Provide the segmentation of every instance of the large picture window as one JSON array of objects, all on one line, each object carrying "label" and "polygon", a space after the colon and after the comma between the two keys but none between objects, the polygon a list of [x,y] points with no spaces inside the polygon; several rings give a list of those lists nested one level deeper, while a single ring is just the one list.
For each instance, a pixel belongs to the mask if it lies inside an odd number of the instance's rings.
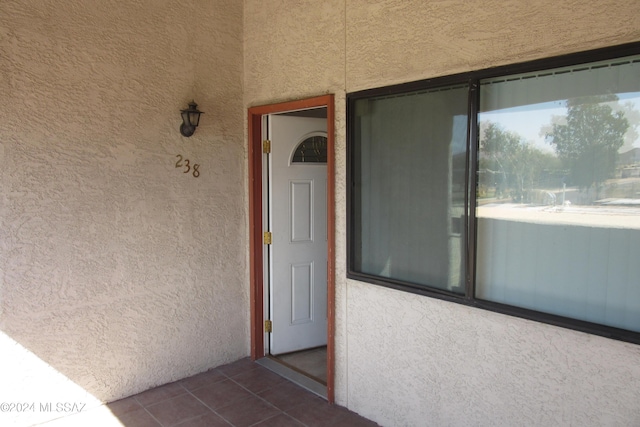
[{"label": "large picture window", "polygon": [[436,91],[415,92],[404,96],[386,96],[360,99],[355,102],[356,138],[367,143],[355,144],[354,182],[356,186],[354,206],[357,212],[354,231],[358,245],[354,249],[354,268],[374,276],[455,291],[460,286],[460,219],[464,212],[464,194],[467,122],[467,87],[449,87]]},{"label": "large picture window", "polygon": [[636,44],[420,82],[348,94],[349,174],[348,275],[352,278],[625,340],[640,343],[640,45]]}]

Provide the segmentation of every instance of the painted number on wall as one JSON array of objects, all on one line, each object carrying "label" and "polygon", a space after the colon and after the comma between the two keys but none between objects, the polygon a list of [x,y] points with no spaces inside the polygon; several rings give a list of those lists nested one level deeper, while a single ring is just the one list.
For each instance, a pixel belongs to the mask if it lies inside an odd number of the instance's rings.
[{"label": "painted number on wall", "polygon": [[200,164],[191,164],[190,159],[184,159],[182,155],[178,154],[180,155],[176,155],[177,159],[178,159],[174,166],[177,168],[183,168],[183,173],[187,174],[191,172],[194,178],[198,178],[200,175],[199,168]]}]

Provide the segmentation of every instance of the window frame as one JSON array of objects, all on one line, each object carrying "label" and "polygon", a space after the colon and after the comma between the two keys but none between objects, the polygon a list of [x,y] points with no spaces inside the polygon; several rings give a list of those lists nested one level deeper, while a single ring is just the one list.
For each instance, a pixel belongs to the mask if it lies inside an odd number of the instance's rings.
[{"label": "window frame", "polygon": [[[475,298],[477,234],[476,201],[479,143],[478,136],[479,90],[481,80],[523,73],[538,72],[545,70],[625,57],[640,54],[640,41],[616,46],[602,48],[473,71],[382,87],[346,93],[347,133],[347,193],[346,197],[347,217],[347,278],[359,281],[491,311],[516,317],[636,344],[640,344],[640,333],[572,318]],[[465,201],[467,220],[463,222],[461,244],[465,247],[463,263],[465,270],[460,272],[465,278],[464,295],[424,285],[419,285],[360,272],[354,269],[355,261],[355,215],[354,202],[355,180],[355,155],[354,151],[355,125],[355,104],[357,100],[433,89],[461,84],[468,86],[467,158],[465,176]]]}]

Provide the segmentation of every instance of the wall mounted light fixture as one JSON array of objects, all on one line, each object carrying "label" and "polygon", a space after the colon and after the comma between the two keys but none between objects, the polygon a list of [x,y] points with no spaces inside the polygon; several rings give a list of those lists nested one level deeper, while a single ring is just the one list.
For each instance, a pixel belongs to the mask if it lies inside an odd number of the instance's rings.
[{"label": "wall mounted light fixture", "polygon": [[181,114],[183,122],[180,127],[180,133],[186,137],[190,137],[194,132],[199,123],[200,117],[203,113],[197,109],[197,104],[193,101],[188,104],[189,108],[181,110]]}]

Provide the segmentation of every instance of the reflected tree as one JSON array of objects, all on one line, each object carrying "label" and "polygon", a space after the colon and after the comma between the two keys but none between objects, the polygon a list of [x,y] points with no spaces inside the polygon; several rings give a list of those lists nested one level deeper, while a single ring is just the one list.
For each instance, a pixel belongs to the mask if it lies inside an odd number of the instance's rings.
[{"label": "reflected tree", "polygon": [[498,124],[491,122],[485,122],[480,143],[480,170],[492,177],[492,183],[496,190],[496,197],[510,196],[514,201],[527,201],[530,190],[544,185],[544,177],[558,169],[557,158],[551,154],[535,148],[516,132],[507,131]]},{"label": "reflected tree", "polygon": [[624,138],[625,141],[619,152],[624,152],[634,148],[634,144],[638,141],[639,135],[637,130],[640,123],[640,111],[637,110],[632,102],[625,102],[627,103],[611,106],[616,111],[620,111],[623,113],[629,124],[629,128],[628,128]]},{"label": "reflected tree", "polygon": [[582,190],[589,190],[594,185],[597,199],[600,191],[605,180],[611,177],[614,173],[618,150],[625,142],[624,137],[629,125],[622,111],[614,111],[610,104],[617,102],[617,95],[605,95],[575,98],[567,100],[567,114],[565,123],[553,123],[550,131],[546,133],[547,141],[553,145],[556,152],[568,169],[571,182]]}]

